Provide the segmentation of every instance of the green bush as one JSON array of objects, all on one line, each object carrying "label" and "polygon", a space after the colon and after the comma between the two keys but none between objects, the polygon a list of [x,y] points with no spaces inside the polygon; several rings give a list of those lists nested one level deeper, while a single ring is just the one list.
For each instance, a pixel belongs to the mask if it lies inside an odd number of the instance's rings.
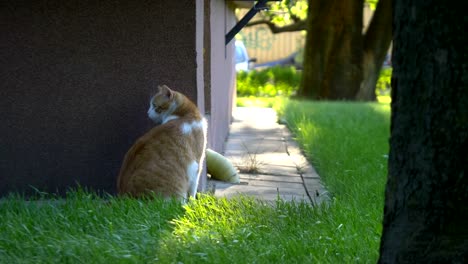
[{"label": "green bush", "polygon": [[392,68],[390,67],[386,68],[382,68],[380,74],[379,78],[376,85],[376,94],[379,95],[389,95],[391,90],[391,86]]},{"label": "green bush", "polygon": [[[293,67],[286,67],[277,66],[273,67],[260,70],[247,72],[243,71],[237,74],[237,95],[240,97],[247,97],[251,96],[260,97],[268,97],[283,96],[287,97],[295,94],[299,88],[302,72],[297,70]],[[392,67],[387,68],[382,68],[379,78],[376,85],[376,95],[390,95],[391,85]]]},{"label": "green bush", "polygon": [[299,87],[301,72],[296,70],[294,67],[285,67],[277,66],[261,70],[246,72],[239,72],[237,75],[237,95],[242,97],[249,96],[266,97],[285,96],[289,96],[295,93]]}]

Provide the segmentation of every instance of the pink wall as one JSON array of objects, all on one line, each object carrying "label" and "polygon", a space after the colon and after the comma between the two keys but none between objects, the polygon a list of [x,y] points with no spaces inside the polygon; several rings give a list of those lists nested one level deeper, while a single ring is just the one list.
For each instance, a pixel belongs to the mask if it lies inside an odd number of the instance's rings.
[{"label": "pink wall", "polygon": [[[226,46],[224,41],[226,33],[235,25],[236,21],[234,9],[227,6],[225,0],[196,0],[196,27],[195,41],[196,47],[196,80],[197,104],[201,112],[205,114],[209,125],[208,132],[208,147],[218,152],[224,152],[224,143],[228,135],[231,118],[233,103],[233,97],[235,86],[235,74],[233,54],[234,54],[234,46],[233,42]],[[206,163],[200,180],[199,191],[204,191],[206,186]]]},{"label": "pink wall", "polygon": [[209,114],[208,119],[210,125],[209,130],[209,147],[219,152],[223,151],[225,141],[229,131],[229,125],[231,121],[235,83],[234,55],[234,41],[225,46],[225,35],[236,23],[236,19],[234,13],[234,9],[228,7],[224,0],[212,0],[210,4],[210,13],[211,49],[210,53],[211,61],[210,69],[211,73],[211,98],[210,108],[205,110]]},{"label": "pink wall", "polygon": [[204,0],[196,0],[196,12],[195,16],[196,16],[195,36],[196,66],[196,75],[197,97],[197,106],[203,114],[205,111],[205,97],[204,74],[204,56],[203,58],[204,48],[203,44],[204,38]]},{"label": "pink wall", "polygon": [[[234,53],[234,42],[225,46],[225,35],[236,23],[234,9],[227,6],[225,0],[196,0],[196,42],[197,82],[197,104],[200,110],[205,113],[209,125],[208,132],[208,147],[218,152],[224,152],[224,143],[228,135],[231,118],[235,85],[235,71],[233,55]],[[199,191],[204,191],[206,186],[206,166],[199,183]]]}]

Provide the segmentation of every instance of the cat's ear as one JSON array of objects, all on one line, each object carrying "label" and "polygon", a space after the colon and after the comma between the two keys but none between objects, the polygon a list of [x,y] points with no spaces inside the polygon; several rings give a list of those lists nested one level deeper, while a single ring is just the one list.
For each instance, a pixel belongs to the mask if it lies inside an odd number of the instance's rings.
[{"label": "cat's ear", "polygon": [[167,97],[168,99],[172,99],[174,95],[174,93],[168,86],[164,85],[160,86],[158,86],[160,93],[161,93]]},{"label": "cat's ear", "polygon": [[163,93],[164,88],[162,88],[164,87],[159,85],[157,86],[158,90],[157,93]]}]

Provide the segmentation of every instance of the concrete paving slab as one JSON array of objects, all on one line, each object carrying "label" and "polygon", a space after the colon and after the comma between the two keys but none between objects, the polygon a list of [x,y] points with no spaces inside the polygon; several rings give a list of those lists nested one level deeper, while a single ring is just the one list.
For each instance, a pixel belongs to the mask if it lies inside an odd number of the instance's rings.
[{"label": "concrete paving slab", "polygon": [[274,182],[295,183],[303,183],[302,177],[298,175],[294,176],[283,176],[275,175],[255,174],[240,174],[240,177],[241,181],[269,181]]},{"label": "concrete paving slab", "polygon": [[297,189],[302,191],[304,188],[304,186],[302,182],[298,183],[287,182],[275,181],[270,181],[254,180],[250,180],[248,183],[249,186],[258,186],[279,188],[284,188]]},{"label": "concrete paving slab", "polygon": [[269,187],[265,186],[255,186],[238,184],[218,183],[215,185],[216,191],[216,196],[230,198],[241,195],[252,196],[259,199],[263,200],[272,201],[276,201],[279,197],[286,201],[293,201],[291,200],[310,202],[310,200],[305,192],[304,188]]},{"label": "concrete paving slab", "polygon": [[294,166],[285,165],[267,164],[269,165],[265,165],[265,167],[267,166],[268,168],[264,170],[267,171],[271,174],[282,176],[298,176],[298,172],[296,167]]},{"label": "concrete paving slab", "polygon": [[259,138],[242,138],[238,137],[240,138],[230,139],[226,146],[225,152],[227,152],[235,150],[239,150],[253,154],[257,153],[268,152],[276,152],[281,151],[279,152],[285,151],[286,144],[281,139],[275,138],[271,139]]},{"label": "concrete paving slab", "polygon": [[[269,201],[276,201],[279,197],[285,201],[302,200],[314,204],[326,201],[328,196],[326,190],[320,182],[320,177],[304,156],[301,150],[289,131],[285,126],[277,123],[277,117],[275,111],[270,108],[238,107],[233,113],[234,120],[231,126],[229,136],[225,143],[224,155],[241,171],[239,184],[234,184],[210,180],[209,183],[216,196],[229,198],[238,195],[244,195],[253,196],[259,199]],[[258,169],[257,175],[242,173],[253,166]]]}]

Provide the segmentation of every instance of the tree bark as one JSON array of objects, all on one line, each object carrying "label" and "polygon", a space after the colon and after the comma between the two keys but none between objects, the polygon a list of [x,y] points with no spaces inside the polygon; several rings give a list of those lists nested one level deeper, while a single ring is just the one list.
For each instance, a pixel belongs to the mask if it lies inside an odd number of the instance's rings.
[{"label": "tree bark", "polygon": [[375,91],[380,72],[391,42],[392,36],[392,0],[379,0],[373,16],[368,28],[365,34],[363,43],[364,47],[363,52],[363,79],[356,97],[357,100],[366,101],[376,101],[376,96]]},{"label": "tree bark", "polygon": [[389,168],[384,214],[379,263],[468,263],[468,83],[468,36],[465,31],[467,24],[466,10],[454,2],[427,0],[395,0],[393,8],[394,12],[393,20],[394,36],[392,95],[392,111]]},{"label": "tree bark", "polygon": [[354,99],[356,93],[362,80],[362,55],[363,41],[361,32],[362,28],[362,14],[363,0],[356,1],[350,0],[343,1],[331,0],[323,0],[315,1],[309,0],[306,43],[304,50],[304,56],[303,73],[300,87],[297,96],[316,99]]}]

